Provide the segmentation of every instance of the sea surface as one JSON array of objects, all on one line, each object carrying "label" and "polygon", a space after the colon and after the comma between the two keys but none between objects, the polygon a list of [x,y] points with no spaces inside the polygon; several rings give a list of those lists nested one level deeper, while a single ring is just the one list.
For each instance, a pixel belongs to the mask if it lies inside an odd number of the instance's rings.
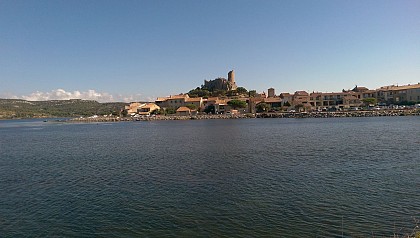
[{"label": "sea surface", "polygon": [[77,124],[28,120],[0,121],[0,237],[389,237],[411,233],[420,217],[420,117],[403,117],[300,119],[260,119],[165,121]]}]

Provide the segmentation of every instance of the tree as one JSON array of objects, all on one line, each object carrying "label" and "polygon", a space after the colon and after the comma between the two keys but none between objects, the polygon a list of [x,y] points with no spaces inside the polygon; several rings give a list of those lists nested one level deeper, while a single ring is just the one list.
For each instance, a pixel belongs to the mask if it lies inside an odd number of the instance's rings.
[{"label": "tree", "polygon": [[238,87],[236,90],[238,94],[247,94],[248,92],[246,88],[242,87]]},{"label": "tree", "polygon": [[307,111],[311,111],[312,110],[312,106],[309,104],[305,104],[304,106],[304,110]]},{"label": "tree", "polygon": [[225,90],[213,90],[215,91],[211,92],[211,96],[215,97],[226,96],[227,91]]},{"label": "tree", "polygon": [[284,106],[289,107],[292,105],[287,101],[284,103]]},{"label": "tree", "polygon": [[362,99],[362,102],[367,106],[372,105],[370,104],[375,105],[377,101],[376,98],[366,98]]},{"label": "tree", "polygon": [[257,103],[256,110],[258,112],[268,112],[271,108],[270,104],[264,103],[259,103],[258,105]]},{"label": "tree", "polygon": [[250,90],[248,94],[249,94],[249,97],[256,97],[256,90]]},{"label": "tree", "polygon": [[127,117],[128,112],[126,111],[128,110],[121,109],[121,117]]},{"label": "tree", "polygon": [[161,109],[157,109],[152,112],[154,114],[161,115],[165,115],[165,111],[162,107]]},{"label": "tree", "polygon": [[229,97],[236,96],[238,95],[238,92],[235,90],[232,90],[228,91],[226,95]]},{"label": "tree", "polygon": [[188,104],[185,106],[191,110],[196,110],[197,108],[197,106],[193,104]]},{"label": "tree", "polygon": [[204,112],[208,114],[209,113],[215,114],[215,106],[214,105],[211,105],[207,106],[204,110]]},{"label": "tree", "polygon": [[235,100],[230,100],[227,104],[233,108],[233,109],[244,108],[245,108],[247,104],[245,103],[247,102],[239,100],[233,99]]},{"label": "tree", "polygon": [[209,91],[205,89],[201,89],[198,87],[195,89],[193,89],[188,92],[188,95],[191,97],[206,97],[210,95],[210,92]]},{"label": "tree", "polygon": [[173,108],[168,108],[165,110],[166,114],[175,114],[176,112],[177,111]]},{"label": "tree", "polygon": [[302,108],[303,110],[304,106],[303,104],[299,104],[295,105],[295,107],[296,111],[300,112]]}]

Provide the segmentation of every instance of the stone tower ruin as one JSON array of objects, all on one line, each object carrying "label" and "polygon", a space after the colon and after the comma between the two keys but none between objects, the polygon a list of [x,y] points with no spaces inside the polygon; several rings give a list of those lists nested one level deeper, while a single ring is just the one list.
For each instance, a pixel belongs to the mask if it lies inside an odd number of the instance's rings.
[{"label": "stone tower ruin", "polygon": [[228,90],[226,91],[236,90],[237,88],[237,86],[234,77],[234,71],[232,70],[228,72],[228,79],[222,78],[217,78],[213,80],[204,80],[204,85],[202,85],[202,89],[206,89],[210,91],[219,90]]},{"label": "stone tower ruin", "polygon": [[237,86],[235,80],[235,75],[233,70],[232,70],[228,72],[228,82],[230,86],[230,90],[236,90],[237,88]]}]

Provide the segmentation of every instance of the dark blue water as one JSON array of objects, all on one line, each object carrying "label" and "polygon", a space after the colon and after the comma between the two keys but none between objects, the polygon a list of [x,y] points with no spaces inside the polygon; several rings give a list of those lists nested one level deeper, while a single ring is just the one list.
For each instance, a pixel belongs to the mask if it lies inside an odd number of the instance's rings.
[{"label": "dark blue water", "polygon": [[415,219],[420,219],[420,117],[382,117],[376,118],[273,119],[132,122],[105,124],[65,124],[36,121],[0,121],[0,237],[170,237],[181,236],[198,237],[262,237],[389,237],[410,232],[415,226]]}]

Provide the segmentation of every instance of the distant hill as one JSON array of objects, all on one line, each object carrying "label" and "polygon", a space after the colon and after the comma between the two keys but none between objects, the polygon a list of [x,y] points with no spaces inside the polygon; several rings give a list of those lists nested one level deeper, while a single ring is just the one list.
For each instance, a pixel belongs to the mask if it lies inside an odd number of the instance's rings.
[{"label": "distant hill", "polygon": [[78,99],[64,100],[34,101],[28,101],[20,99],[0,99],[0,119],[26,118],[67,117],[73,117],[97,115],[107,115],[111,114],[118,115],[127,103],[118,102],[108,103],[101,103],[91,100],[82,100]]}]

